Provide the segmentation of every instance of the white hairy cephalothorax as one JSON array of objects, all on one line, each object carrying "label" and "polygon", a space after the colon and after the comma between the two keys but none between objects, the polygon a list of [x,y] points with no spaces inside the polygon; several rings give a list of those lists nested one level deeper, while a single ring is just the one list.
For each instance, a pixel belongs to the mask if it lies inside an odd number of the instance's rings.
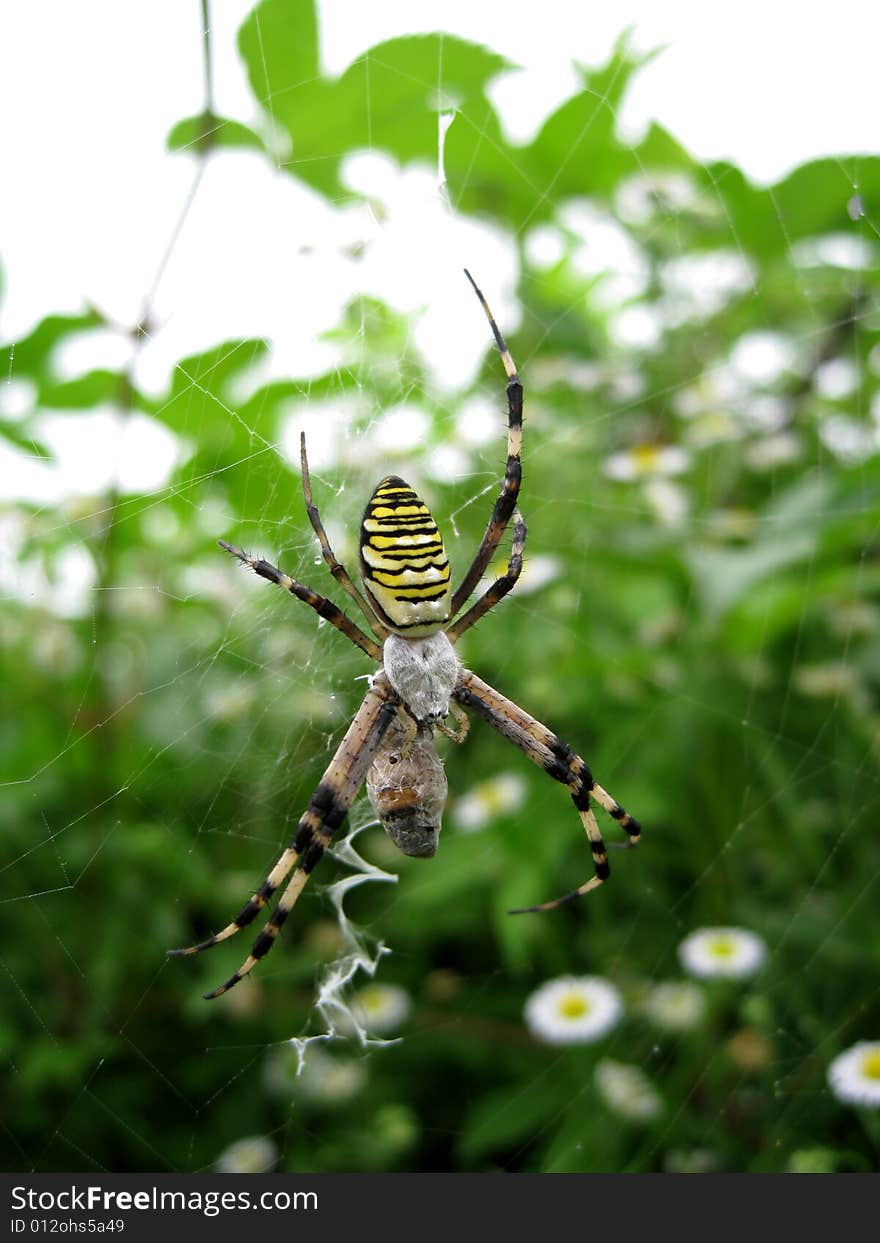
[{"label": "white hairy cephalothorax", "polygon": [[384,669],[390,683],[417,721],[431,721],[441,719],[447,715],[451,696],[457,682],[460,663],[451,642],[444,631],[439,631],[431,635],[420,638],[404,638],[390,633],[385,640],[382,651]]}]

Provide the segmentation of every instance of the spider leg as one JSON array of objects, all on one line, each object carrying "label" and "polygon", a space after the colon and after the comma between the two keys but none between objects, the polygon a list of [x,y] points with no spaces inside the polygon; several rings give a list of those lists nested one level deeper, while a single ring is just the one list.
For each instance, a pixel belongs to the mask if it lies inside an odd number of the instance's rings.
[{"label": "spider leg", "polygon": [[514,528],[512,548],[505,573],[497,578],[475,604],[452,625],[447,628],[447,637],[454,644],[463,633],[477,622],[507,594],[512,590],[521,573],[527,532],[527,527],[518,508],[514,508],[513,517]]},{"label": "spider leg", "polygon": [[482,293],[467,270],[464,270],[486,314],[507,375],[508,427],[508,444],[505,477],[480,545],[471,565],[451,600],[450,617],[454,617],[474,589],[490,561],[501,539],[515,508],[521,480],[522,401],[523,391],[513,360]]},{"label": "spider leg", "polygon": [[587,764],[549,729],[470,671],[462,669],[454,696],[461,704],[475,712],[549,775],[567,787],[588,836],[593,857],[594,875],[575,890],[557,899],[513,912],[549,910],[595,889],[607,879],[610,873],[606,849],[590,803],[592,798],[618,822],[627,835],[629,845],[636,845],[641,831],[640,825],[594,780]]},{"label": "spider leg", "polygon": [[291,871],[295,869],[272,915],[255,941],[248,956],[240,968],[220,987],[205,995],[206,999],[218,997],[235,985],[268,953],[313,870],[321,860],[334,832],[343,822],[385,733],[397,714],[399,701],[383,673],[379,673],[367,693],[311,799],[290,842],[266,879],[234,920],[219,933],[196,946],[167,952],[172,956],[196,954],[221,942],[252,921]]},{"label": "spider leg", "polygon": [[449,707],[450,715],[454,717],[456,725],[452,727],[441,721],[436,722],[437,730],[457,744],[463,743],[467,738],[470,727],[470,719],[457,703],[450,702]]},{"label": "spider leg", "polygon": [[309,469],[307,457],[305,433],[301,432],[301,469],[302,483],[308,516],[314,531],[319,541],[322,555],[333,576],[356,603],[367,619],[375,635],[383,641],[389,633],[380,623],[365,598],[353,582],[345,568],[337,559],[331,547],[317,507],[313,502]]},{"label": "spider leg", "polygon": [[347,615],[328,599],[318,594],[308,587],[291,578],[269,562],[250,555],[225,541],[219,540],[220,547],[250,567],[260,576],[280,586],[310,606],[374,660],[381,663],[381,647],[362,631]]}]

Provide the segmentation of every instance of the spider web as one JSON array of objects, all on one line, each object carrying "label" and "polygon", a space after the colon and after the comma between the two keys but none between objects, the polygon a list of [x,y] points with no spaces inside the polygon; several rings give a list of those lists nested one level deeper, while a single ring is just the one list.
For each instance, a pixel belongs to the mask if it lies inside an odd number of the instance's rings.
[{"label": "spider web", "polygon": [[[262,155],[223,152],[174,173],[173,193],[139,195],[127,227],[137,235],[151,211],[162,217],[141,267],[125,265],[125,296],[67,265],[73,307],[88,290],[109,326],[62,342],[52,360],[70,400],[38,424],[59,465],[5,458],[11,505],[4,519],[4,585],[13,601],[29,600],[45,620],[35,632],[31,659],[49,687],[83,664],[69,621],[91,620],[90,674],[67,706],[68,736],[10,775],[4,793],[14,827],[27,826],[3,866],[9,950],[22,925],[33,944],[47,947],[45,976],[1,955],[24,1044],[10,1059],[16,1089],[39,1077],[44,1141],[36,1146],[14,1117],[4,1123],[11,1163],[27,1168],[109,1167],[116,1135],[128,1168],[205,1168],[244,1135],[237,1113],[264,1088],[265,1065],[290,1053],[291,1114],[261,1127],[283,1160],[314,1123],[296,1088],[318,1044],[345,1063],[340,1036],[360,1047],[387,1044],[351,1009],[351,992],[398,961],[411,990],[400,933],[390,956],[381,930],[400,902],[404,915],[468,871],[495,878],[498,844],[481,826],[505,797],[512,815],[525,797],[516,776],[528,763],[517,752],[492,751],[494,785],[477,778],[454,795],[435,876],[403,866],[380,843],[362,799],[333,855],[350,870],[333,883],[319,876],[297,910],[297,941],[314,924],[309,976],[279,947],[228,999],[221,1037],[198,994],[228,974],[212,955],[198,958],[172,991],[191,1028],[204,1023],[196,1069],[180,1076],[172,1047],[159,1059],[150,1025],[174,1018],[152,1007],[171,970],[154,952],[174,943],[178,902],[195,903],[187,872],[207,866],[200,902],[236,911],[289,836],[305,802],[287,794],[294,773],[307,798],[362,693],[363,661],[331,629],[204,546],[220,535],[261,554],[344,605],[328,583],[298,496],[287,494],[301,429],[308,433],[315,494],[337,555],[353,567],[362,488],[337,481],[384,474],[390,459],[431,502],[451,476],[459,483],[443,525],[460,573],[498,485],[503,455],[503,373],[459,269],[471,266],[509,340],[525,327],[515,293],[521,274],[516,238],[525,238],[532,280],[557,262],[560,233],[595,239],[578,255],[615,311],[617,354],[609,408],[591,421],[602,449],[595,470],[621,473],[615,513],[687,532],[689,523],[736,522],[735,506],[699,516],[673,461],[627,491],[627,473],[640,467],[614,429],[634,412],[669,403],[669,394],[640,383],[636,360],[659,341],[657,321],[626,306],[640,284],[638,257],[607,213],[564,195],[549,172],[514,236],[459,209],[445,169],[446,142],[465,118],[444,94],[443,51],[437,57],[436,161],[401,170],[377,147],[346,157],[351,200],[330,204],[289,178],[279,138],[275,166]],[[737,728],[743,769],[761,771],[701,854],[679,865],[676,897],[659,922],[648,862],[614,857],[615,960],[543,946],[543,974],[606,974],[647,981],[675,976],[675,946],[703,913],[711,921],[715,878],[729,868],[747,885],[751,849],[771,868],[776,854],[749,836],[766,811],[810,794],[804,814],[823,844],[780,916],[760,927],[772,963],[791,953],[815,988],[863,925],[876,890],[877,862],[852,878],[845,903],[827,907],[835,866],[879,800],[873,742],[825,764],[824,749],[864,707],[864,662],[855,655],[870,616],[876,502],[867,487],[847,503],[865,518],[861,560],[851,578],[849,610],[838,609],[835,659],[812,660],[808,624],[822,587],[817,552],[802,557],[803,582],[793,602],[798,635],[772,730],[756,706],[773,643],[770,628],[752,652],[743,711],[681,690],[665,647],[649,677],[666,700],[709,728],[718,716]],[[780,1113],[762,1132],[786,1160],[818,1089],[803,1069],[863,1035],[877,1011],[864,987],[843,1011],[774,1027],[759,989],[717,1003],[739,1012],[740,1057],[707,1045],[683,1078],[680,1057],[661,1039],[641,1061],[665,1098],[662,1120],[619,1148],[620,1168],[666,1168],[718,1152],[715,1128],[748,1131],[757,1062],[780,1091]],[[590,603],[574,596],[548,616],[536,588],[564,582],[580,526],[602,516],[591,500],[524,488],[533,549],[521,590],[485,625],[486,647],[516,700],[552,696],[521,670],[532,653],[497,650],[506,620],[563,654],[584,644]],[[829,403],[848,400],[863,413],[872,396],[863,366],[877,310],[869,294],[854,300],[849,343],[833,350],[819,265],[807,263],[781,212],[777,220],[810,322],[800,334],[753,336],[738,365],[757,385],[796,358],[817,359],[809,380]],[[507,1169],[524,1168],[546,1138],[549,1168],[576,1168],[583,1140],[553,1133],[574,1100],[596,1110],[591,1064],[560,1056],[482,1106],[464,1152],[502,1152]],[[140,922],[148,911],[162,932],[123,1014],[105,944],[74,950],[67,929],[84,903],[105,900],[90,879],[109,861]],[[438,967],[420,1004],[418,1035],[441,1042],[451,1028],[445,1000],[466,985],[455,1022],[475,1039],[527,1042],[516,1021],[483,1014],[481,1003],[500,983],[522,998],[539,979],[533,963],[511,944],[508,967],[478,964],[452,981]],[[581,429],[546,415],[555,383],[580,396],[596,388],[598,363],[577,363],[573,350],[554,359],[515,355],[527,388],[526,462],[536,476],[579,444]],[[758,520],[797,545],[798,507],[837,505],[824,482],[837,462],[868,463],[877,446],[871,425],[839,411],[814,446],[805,494],[784,497]],[[774,295],[756,276],[718,183],[713,189],[727,267],[700,274],[681,242],[678,297],[698,288],[706,299]],[[631,761],[664,715],[654,708],[611,738],[596,777],[647,823],[674,824],[676,789],[643,810],[627,792]],[[214,87],[224,113],[253,119],[254,106],[235,61],[232,30],[247,8],[211,15]],[[102,369],[118,370],[155,401],[151,417],[102,402],[73,417],[75,382]],[[213,787],[194,822],[151,824],[171,758],[181,776],[210,769]],[[684,628],[725,607],[734,561],[696,569],[682,612]],[[570,77],[518,116],[524,89],[505,78],[491,96],[520,140],[572,90]],[[11,421],[28,405],[31,381],[19,347],[37,311],[20,303],[3,387]],[[578,825],[562,791],[529,786],[531,813],[577,843]],[[720,1112],[682,1134],[677,1122],[719,1076],[745,1119]],[[695,206],[675,179],[660,188],[644,166],[642,191],[664,199],[657,227],[674,230]],[[163,1124],[147,1104],[151,1092],[192,1119],[189,1153],[165,1152]],[[505,1123],[553,1078],[567,1081],[565,1099],[521,1134]],[[66,1053],[66,1017],[43,993],[70,990],[72,1013],[95,997],[91,1036]],[[848,163],[839,165],[843,196],[871,239],[880,237],[877,215]],[[338,11],[322,8],[324,60],[336,73],[353,59]],[[95,789],[66,815],[45,817],[44,802],[84,767]],[[726,369],[695,366],[678,393],[683,428],[703,384],[730,380]],[[206,467],[217,413],[245,447],[235,462]],[[115,620],[142,618],[159,650],[149,658],[114,638]],[[612,643],[602,676],[625,705],[634,674]],[[199,79],[191,29],[169,41],[187,89]],[[259,1036],[294,982],[302,1024]],[[171,74],[154,119],[162,133],[195,107],[173,94]],[[374,347],[395,335],[407,366],[376,376]],[[794,725],[800,696],[826,709],[810,743]],[[836,1151],[855,1142],[834,1126],[810,1132],[813,1145]],[[228,200],[244,216],[218,279],[216,256],[230,227]],[[116,1108],[115,1060],[137,1068],[138,1081]],[[818,767],[835,791],[833,833],[813,781]],[[375,908],[361,897],[399,871],[404,884]],[[753,416],[768,443],[779,429],[769,400]],[[876,256],[830,241],[856,274]],[[293,375],[296,383],[265,418],[266,389]],[[160,416],[186,398],[185,424],[172,437]],[[566,549],[540,542],[541,525],[575,537]],[[162,638],[154,624],[167,605],[175,610],[177,631]],[[368,82],[363,104],[367,132],[382,102]],[[688,447],[724,458],[724,432]],[[13,310],[23,273],[10,255],[7,286]],[[144,551],[113,538],[138,523]],[[746,907],[731,893],[727,923],[744,923]],[[171,573],[162,562],[187,544],[193,554]],[[124,741],[134,716],[145,729],[136,749]],[[470,32],[465,14],[447,13],[450,31]],[[465,758],[447,753],[452,790]],[[547,201],[556,211],[556,229],[537,223]],[[146,76],[153,85],[162,51],[154,44]],[[621,124],[612,80],[602,101]],[[278,807],[277,838],[267,836],[268,808]],[[21,791],[39,790],[40,808],[24,807]],[[174,469],[197,454],[199,466],[188,478]],[[131,885],[140,863],[154,888]],[[408,1168],[404,1141],[389,1165]],[[301,246],[284,248],[294,219]],[[640,212],[636,176],[628,209]],[[235,477],[235,515],[224,490]],[[646,953],[643,928],[658,939]]]}]

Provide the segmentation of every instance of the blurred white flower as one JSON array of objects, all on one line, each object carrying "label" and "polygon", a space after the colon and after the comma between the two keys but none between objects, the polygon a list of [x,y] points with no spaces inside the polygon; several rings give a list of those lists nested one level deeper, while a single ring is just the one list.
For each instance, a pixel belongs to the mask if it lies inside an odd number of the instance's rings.
[{"label": "blurred white flower", "polygon": [[562,575],[563,564],[560,558],[550,555],[536,554],[532,556],[527,556],[524,562],[521,576],[517,584],[517,593],[518,597],[541,590],[545,586]]},{"label": "blurred white flower", "polygon": [[477,784],[455,802],[453,813],[455,823],[462,829],[469,832],[475,831],[499,816],[513,811],[523,805],[527,788],[526,779],[519,774],[502,772]]},{"label": "blurred white flower", "polygon": [[880,1040],[859,1042],[835,1058],[830,1064],[827,1074],[829,1084],[835,1096],[843,1102],[874,1108],[880,1108]]},{"label": "blurred white flower", "polygon": [[430,477],[441,482],[445,482],[450,478],[464,477],[472,472],[472,466],[467,454],[464,449],[458,446],[449,444],[441,444],[428,451],[425,461],[425,470]]},{"label": "blurred white flower", "polygon": [[[56,677],[73,673],[82,664],[83,656],[74,633],[66,624],[56,622],[48,616],[38,622],[30,621],[28,629],[30,652],[31,657],[38,666],[45,671],[50,672]],[[7,633],[7,642],[12,637]]]},{"label": "blurred white flower", "polygon": [[229,680],[210,689],[205,695],[203,703],[206,714],[214,720],[229,723],[244,719],[251,713],[257,700],[257,692],[253,684],[242,679]]},{"label": "blurred white flower", "polygon": [[801,666],[794,671],[794,684],[800,693],[811,698],[830,698],[849,697],[858,698],[861,687],[858,671],[843,661],[829,661],[821,663]]},{"label": "blurred white flower", "polygon": [[[524,560],[521,574],[516,587],[517,598],[541,590],[549,583],[561,577],[563,572],[563,563],[561,559],[553,555],[537,554],[533,556],[527,554]],[[481,590],[488,588],[491,582],[505,573],[507,568],[507,554],[505,553],[490,564],[480,585]]]},{"label": "blurred white flower", "polygon": [[525,251],[529,264],[540,269],[546,269],[556,266],[565,256],[567,248],[565,236],[556,227],[549,225],[539,225],[528,232],[525,241]]},{"label": "blurred white flower", "polygon": [[880,445],[880,429],[864,421],[845,414],[837,414],[824,419],[819,426],[819,434],[824,445],[841,461],[848,463],[860,462],[876,453]]},{"label": "blurred white flower", "polygon": [[730,365],[722,362],[702,374],[693,384],[675,391],[670,398],[674,410],[682,418],[689,419],[718,410],[738,409],[747,397],[751,398],[751,391]]},{"label": "blurred white flower", "polygon": [[372,430],[377,443],[383,450],[397,452],[406,451],[426,442],[432,417],[413,402],[408,401],[381,413]]},{"label": "blurred white flower", "polygon": [[848,640],[855,636],[872,636],[880,631],[880,609],[866,600],[844,599],[829,605],[827,615],[829,627],[836,636]]},{"label": "blurred white flower", "polygon": [[686,441],[691,447],[699,448],[732,441],[741,438],[743,434],[743,427],[733,414],[720,410],[711,410],[698,415],[690,422],[686,434]]},{"label": "blurred white flower", "polygon": [[373,982],[359,990],[353,997],[350,1008],[355,1019],[370,1035],[387,1035],[397,1030],[405,1021],[409,1015],[412,1005],[409,993],[400,986]]},{"label": "blurred white flower", "polygon": [[767,433],[781,431],[790,420],[793,412],[790,399],[775,393],[747,390],[738,410],[738,414],[748,428]]},{"label": "blurred white flower", "polygon": [[645,495],[659,522],[663,525],[673,529],[681,528],[688,514],[689,502],[687,491],[680,485],[664,478],[654,478],[647,481],[644,489]]},{"label": "blurred white flower", "polygon": [[710,1148],[695,1148],[691,1149],[670,1149],[664,1159],[664,1172],[673,1173],[691,1174],[698,1173],[709,1173],[717,1171],[719,1164],[717,1156]]},{"label": "blurred white flower", "polygon": [[868,238],[840,232],[842,233],[829,233],[817,238],[805,238],[795,242],[791,249],[792,260],[799,266],[825,267],[829,266],[852,270],[873,267],[875,263],[875,252]]},{"label": "blurred white flower", "polygon": [[819,366],[815,373],[814,382],[815,389],[820,396],[829,400],[839,400],[847,397],[857,391],[860,383],[860,372],[855,362],[849,358],[838,357],[830,359]]},{"label": "blurred white flower", "polygon": [[770,384],[795,366],[797,352],[794,341],[780,333],[765,331],[744,334],[736,341],[731,352],[731,365],[742,378],[751,383],[759,385]]},{"label": "blurred white flower", "polygon": [[740,253],[732,250],[716,250],[699,254],[693,253],[669,260],[663,266],[664,306],[670,323],[677,325],[690,319],[708,317],[720,310],[734,297],[755,288],[755,277],[751,266]]},{"label": "blurred white flower", "polygon": [[607,457],[603,464],[603,471],[609,478],[620,481],[632,481],[659,476],[672,476],[684,473],[690,465],[690,455],[683,449],[677,446],[649,444],[634,445],[630,450],[616,452]]},{"label": "blurred white flower", "polygon": [[241,1139],[231,1144],[220,1154],[215,1163],[215,1170],[219,1173],[229,1173],[256,1174],[269,1172],[275,1164],[278,1156],[277,1146],[269,1137],[257,1135]]},{"label": "blurred white flower", "polygon": [[734,927],[716,927],[697,930],[685,938],[678,947],[679,957],[686,971],[699,978],[745,978],[755,973],[763,963],[766,956],[766,945],[760,937],[750,931]]},{"label": "blurred white flower", "polygon": [[691,179],[684,174],[676,172],[665,173],[652,170],[651,174],[637,173],[619,184],[615,193],[616,207],[622,218],[630,224],[644,224],[659,214],[674,214],[686,209],[695,209],[700,200],[700,192]]},{"label": "blurred white flower", "polygon": [[647,287],[650,276],[650,269],[647,257],[629,232],[608,212],[592,200],[582,199],[567,199],[558,212],[559,223],[580,241],[571,252],[569,260],[573,271],[579,276],[597,279],[591,288],[591,301],[601,309],[610,310],[640,296]]},{"label": "blurred white flower", "polygon": [[647,1122],[659,1116],[663,1107],[662,1100],[650,1080],[639,1067],[621,1063],[611,1059],[601,1059],[596,1067],[594,1074],[595,1083],[600,1096],[611,1109],[623,1117],[635,1122]]},{"label": "blurred white flower", "polygon": [[614,401],[624,404],[635,401],[645,392],[645,380],[638,370],[617,365],[612,371],[608,378],[608,383],[611,396]]},{"label": "blurred white flower", "polygon": [[795,434],[789,431],[781,431],[753,441],[745,450],[745,458],[749,466],[756,471],[769,471],[798,459],[802,453],[801,442]]},{"label": "blurred white flower", "polygon": [[755,533],[757,526],[757,517],[753,511],[742,508],[731,507],[710,512],[703,521],[708,534],[718,539],[727,540],[742,540],[751,538]]},{"label": "blurred white flower", "polygon": [[598,1040],[616,1025],[622,1014],[622,1003],[620,995],[614,986],[599,977],[573,977],[567,976],[548,981],[531,994],[526,1002],[524,1013],[526,1023],[533,1035],[546,1043],[558,1045],[589,1043]]},{"label": "blurred white flower", "polygon": [[656,347],[662,338],[664,323],[661,311],[657,306],[645,303],[636,303],[625,306],[610,318],[609,332],[613,340],[619,345],[640,348],[651,349]]},{"label": "blurred white flower", "polygon": [[263,1065],[263,1081],[268,1093],[288,1098],[296,1088],[300,1073],[299,1068],[300,1058],[296,1048],[289,1044],[275,1047],[269,1051]]},{"label": "blurred white flower", "polygon": [[663,1030],[673,1032],[683,1032],[694,1028],[701,1020],[705,1011],[705,999],[703,991],[696,985],[688,981],[669,981],[660,983],[652,987],[642,1003],[642,1009],[645,1014],[655,1025]]},{"label": "blurred white flower", "polygon": [[270,1093],[289,1100],[295,1095],[313,1102],[333,1106],[346,1102],[362,1089],[367,1079],[366,1063],[362,1061],[331,1056],[314,1043],[302,1052],[292,1044],[272,1049],[266,1058],[263,1075],[264,1083]]},{"label": "blurred white flower", "polygon": [[[576,391],[593,391],[609,378],[600,363],[562,355],[546,355],[535,359],[530,366],[530,388],[539,391],[560,383]],[[492,409],[494,434],[496,412]]]}]

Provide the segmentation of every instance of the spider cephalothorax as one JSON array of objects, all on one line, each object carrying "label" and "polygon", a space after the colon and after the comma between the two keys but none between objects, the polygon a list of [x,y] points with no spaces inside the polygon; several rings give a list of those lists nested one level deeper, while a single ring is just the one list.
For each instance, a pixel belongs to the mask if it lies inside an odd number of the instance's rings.
[{"label": "spider cephalothorax", "polygon": [[[364,593],[359,590],[332,551],[312,496],[304,436],[301,441],[302,478],[308,514],[330,572],[363,613],[375,638],[368,635],[334,604],[265,561],[220,540],[222,547],[256,572],[307,603],[381,666],[298,824],[296,832],[267,877],[231,923],[201,944],[168,953],[188,956],[218,944],[252,922],[286,881],[275,909],[238,972],[206,997],[218,997],[239,981],[267,953],[365,780],[370,801],[384,828],[404,853],[427,858],[435,854],[447,789],[446,776],[434,746],[435,728],[461,742],[468,731],[464,708],[473,711],[569,791],[588,838],[593,858],[593,876],[565,896],[524,909],[530,911],[549,910],[596,888],[610,875],[606,850],[591,804],[595,801],[622,826],[633,846],[641,833],[638,823],[593,779],[587,764],[549,729],[460,664],[453,644],[513,588],[521,571],[527,529],[517,506],[521,478],[522,388],[512,358],[479,289],[466,272],[489,321],[507,375],[508,439],[505,476],[481,543],[460,585],[452,592],[450,566],[439,531],[426,505],[400,477],[388,476],[377,485],[365,509],[361,530],[360,556]],[[463,614],[460,610],[478,584],[511,521],[514,535],[506,569]],[[451,711],[460,726],[455,732],[445,723]]]}]

